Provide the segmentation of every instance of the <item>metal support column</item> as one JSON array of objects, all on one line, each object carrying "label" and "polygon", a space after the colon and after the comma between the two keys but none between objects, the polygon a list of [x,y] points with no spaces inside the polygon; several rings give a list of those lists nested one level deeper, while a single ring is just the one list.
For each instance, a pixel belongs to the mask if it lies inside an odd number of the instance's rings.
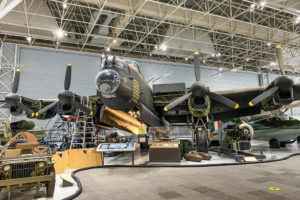
[{"label": "metal support column", "polygon": [[[16,67],[17,45],[13,44],[9,44],[5,43],[0,39],[0,99],[4,99],[4,98],[7,94],[11,92]],[[0,105],[0,122],[6,121],[11,119],[10,111],[5,103],[1,102]]]}]

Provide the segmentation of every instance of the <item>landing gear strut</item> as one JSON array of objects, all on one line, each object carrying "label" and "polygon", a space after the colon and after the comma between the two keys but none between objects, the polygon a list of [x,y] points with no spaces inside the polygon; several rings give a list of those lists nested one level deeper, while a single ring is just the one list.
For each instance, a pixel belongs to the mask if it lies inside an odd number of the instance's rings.
[{"label": "landing gear strut", "polygon": [[[208,127],[208,123],[203,121],[203,119],[202,118],[198,118],[197,123],[193,125],[195,137],[196,151],[199,152],[203,152],[208,153],[208,139],[209,129],[206,127]],[[200,120],[201,124],[199,124],[199,122]],[[208,122],[208,119],[207,120]]]},{"label": "landing gear strut", "polygon": [[208,153],[208,133],[207,131],[202,129],[203,128],[196,128],[195,132],[196,138],[196,148],[197,152],[203,152]]}]

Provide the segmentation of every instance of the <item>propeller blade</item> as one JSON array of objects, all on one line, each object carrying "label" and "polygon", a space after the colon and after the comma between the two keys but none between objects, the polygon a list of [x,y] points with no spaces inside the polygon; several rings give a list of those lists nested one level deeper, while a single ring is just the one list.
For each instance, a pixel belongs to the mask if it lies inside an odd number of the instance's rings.
[{"label": "propeller blade", "polygon": [[67,66],[65,77],[64,88],[65,90],[69,90],[71,82],[71,72],[72,66],[73,65],[69,64]]},{"label": "propeller blade", "polygon": [[12,89],[12,93],[17,93],[19,84],[20,74],[20,69],[16,69],[15,74],[13,85]]},{"label": "propeller blade", "polygon": [[36,113],[36,116],[38,116],[44,113],[49,110],[55,106],[56,106],[59,101],[56,101],[46,106],[40,110]]},{"label": "propeller blade", "polygon": [[196,51],[194,53],[194,71],[196,79],[196,81],[200,81],[200,58],[199,53],[200,52]]},{"label": "propeller blade", "polygon": [[88,114],[91,116],[93,115],[93,112],[87,107],[83,105],[77,101],[76,100],[72,100],[72,104],[78,109],[79,109]]},{"label": "propeller blade", "polygon": [[238,104],[230,99],[221,95],[211,92],[207,92],[207,95],[212,99],[222,104],[234,109],[238,109],[239,108],[239,104]]},{"label": "propeller blade", "polygon": [[23,104],[19,102],[18,101],[17,106],[23,109],[27,115],[34,117],[32,116],[34,116],[34,112],[29,108]]},{"label": "propeller blade", "polygon": [[188,93],[176,99],[170,103],[166,106],[164,107],[164,111],[168,112],[167,111],[172,109],[187,99],[192,95],[191,91],[190,93]]},{"label": "propeller blade", "polygon": [[277,86],[273,87],[272,88],[267,90],[261,94],[259,95],[249,102],[249,106],[253,106],[259,103],[272,95],[280,88]]},{"label": "propeller blade", "polygon": [[282,50],[280,45],[277,45],[276,48],[276,53],[278,64],[278,65],[280,68],[281,74],[284,75],[285,75],[285,69],[283,59]]}]

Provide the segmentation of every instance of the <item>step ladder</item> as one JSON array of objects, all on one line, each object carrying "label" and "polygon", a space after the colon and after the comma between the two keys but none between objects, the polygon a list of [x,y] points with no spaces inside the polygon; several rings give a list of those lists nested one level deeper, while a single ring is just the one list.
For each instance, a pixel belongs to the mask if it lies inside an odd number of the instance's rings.
[{"label": "step ladder", "polygon": [[[83,112],[84,111],[79,110],[76,120],[73,133],[72,136],[70,148],[75,149],[87,148],[91,147],[95,147],[94,139],[95,133],[95,127],[92,116],[88,116],[88,114]],[[86,106],[89,107],[89,97],[82,97],[81,99],[81,103]]]},{"label": "step ladder", "polygon": [[[74,123],[73,122],[69,122],[64,118],[62,116],[58,115],[53,125],[49,131],[44,139],[44,144],[48,145],[52,147],[56,148],[56,144],[57,146],[61,146],[61,144],[64,144],[64,138],[70,136],[73,131],[74,127]],[[62,150],[66,150],[64,148],[64,146]]]}]

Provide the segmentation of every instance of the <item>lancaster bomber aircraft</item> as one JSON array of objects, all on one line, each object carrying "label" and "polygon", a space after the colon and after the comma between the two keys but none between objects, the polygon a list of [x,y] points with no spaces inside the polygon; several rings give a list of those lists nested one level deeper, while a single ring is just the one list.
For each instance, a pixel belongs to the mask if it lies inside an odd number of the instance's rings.
[{"label": "lancaster bomber aircraft", "polygon": [[95,100],[96,107],[88,108],[81,104],[81,97],[68,90],[71,82],[71,65],[68,64],[65,79],[65,90],[58,95],[58,100],[45,100],[38,101],[41,109],[37,112],[32,111],[23,105],[27,98],[15,97],[15,93],[4,99],[15,109],[25,110],[27,114],[33,117],[38,117],[49,112],[46,116],[50,116],[54,112],[54,108],[58,105],[61,113],[75,113],[78,108],[89,114],[94,116],[94,123],[98,126],[103,128],[114,127],[129,131],[135,134],[146,132],[146,127],[158,127],[163,126],[167,127],[173,124],[182,123],[192,127],[196,134],[197,151],[207,151],[207,145],[208,131],[213,121],[258,114],[263,110],[268,111],[280,108],[281,106],[289,104],[296,100],[300,100],[300,84],[295,84],[292,79],[285,75],[284,65],[282,55],[281,47],[277,44],[276,49],[278,63],[282,75],[276,79],[266,87],[259,87],[250,89],[232,90],[212,92],[200,80],[200,59],[198,51],[194,53],[194,69],[196,80],[194,84],[187,88],[184,83],[163,84],[153,85],[153,91],[144,78],[141,70],[136,62],[128,60],[123,60],[115,56],[107,56],[103,58],[100,70],[96,77],[96,87],[98,91]]}]

